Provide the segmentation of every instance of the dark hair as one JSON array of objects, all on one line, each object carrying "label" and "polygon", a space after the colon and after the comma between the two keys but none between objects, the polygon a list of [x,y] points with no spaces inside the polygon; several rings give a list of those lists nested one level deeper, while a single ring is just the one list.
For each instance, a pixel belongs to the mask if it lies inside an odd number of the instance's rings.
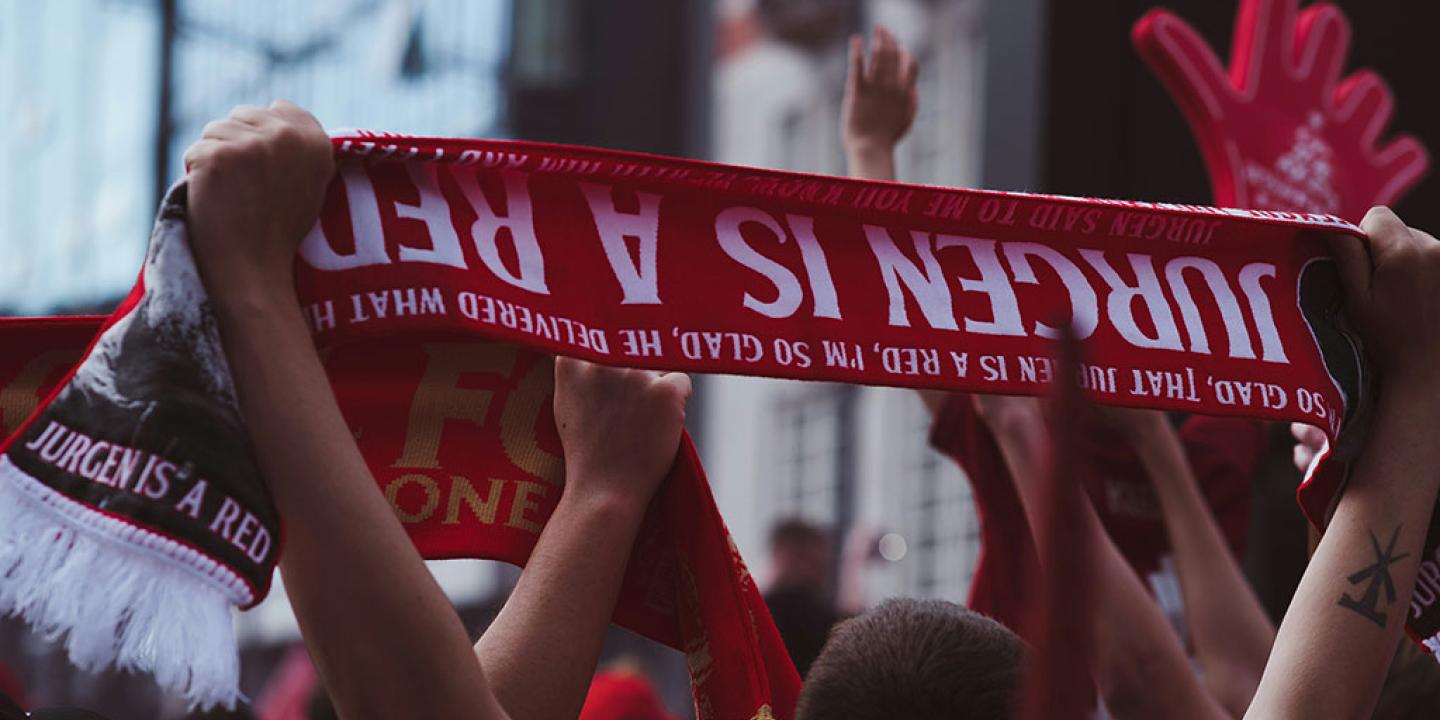
[{"label": "dark hair", "polygon": [[827,538],[825,531],[813,524],[803,519],[795,517],[783,519],[775,523],[771,528],[769,540],[772,548],[782,545],[803,543],[822,542]]},{"label": "dark hair", "polygon": [[911,720],[954,720],[966,718],[1009,718],[1015,713],[1023,645],[1013,632],[992,619],[945,600],[889,599],[869,612],[837,625],[806,679],[797,708],[797,720],[877,720],[895,718]]}]

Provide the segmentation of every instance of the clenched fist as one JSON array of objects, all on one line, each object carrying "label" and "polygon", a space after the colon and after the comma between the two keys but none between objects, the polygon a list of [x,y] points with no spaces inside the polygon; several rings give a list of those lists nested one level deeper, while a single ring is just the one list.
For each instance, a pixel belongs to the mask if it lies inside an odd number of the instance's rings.
[{"label": "clenched fist", "polygon": [[691,380],[684,374],[608,367],[561,356],[555,362],[555,417],[564,451],[567,496],[604,498],[619,501],[643,510],[667,474],[674,461],[685,418],[685,406],[691,392]]},{"label": "clenched fist", "polygon": [[210,293],[219,302],[233,293],[291,289],[295,249],[317,220],[326,187],[334,171],[331,145],[325,131],[311,114],[291,103],[279,100],[267,108],[239,106],[227,118],[207,124],[200,139],[184,154],[188,175],[188,221],[192,247]]}]

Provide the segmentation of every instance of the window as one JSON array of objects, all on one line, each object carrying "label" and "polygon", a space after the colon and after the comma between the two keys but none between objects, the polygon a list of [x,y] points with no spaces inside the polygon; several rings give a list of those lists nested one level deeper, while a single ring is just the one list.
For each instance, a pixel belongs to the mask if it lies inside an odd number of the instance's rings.
[{"label": "window", "polygon": [[849,520],[849,491],[850,484],[854,404],[852,400],[854,389],[846,386],[805,384],[777,399],[775,413],[778,442],[778,477],[775,484],[774,508],[777,517],[797,516],[821,526],[843,531]]},{"label": "window", "polygon": [[910,428],[912,466],[904,477],[909,499],[907,532],[902,533],[907,541],[909,558],[913,569],[907,584],[909,593],[921,597],[938,597],[961,602],[967,597],[969,584],[975,568],[980,542],[978,525],[970,485],[954,463],[930,448],[927,441],[931,422],[930,414],[917,403],[912,403]]}]

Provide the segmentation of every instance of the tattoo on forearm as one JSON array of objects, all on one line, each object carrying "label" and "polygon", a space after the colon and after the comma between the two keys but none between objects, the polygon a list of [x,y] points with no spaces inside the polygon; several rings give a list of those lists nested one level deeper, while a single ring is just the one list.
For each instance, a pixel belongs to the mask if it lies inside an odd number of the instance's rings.
[{"label": "tattoo on forearm", "polygon": [[1368,531],[1375,556],[1374,563],[1351,574],[1346,579],[1353,585],[1368,582],[1359,598],[1345,592],[1338,601],[1339,606],[1353,611],[1384,629],[1386,622],[1388,609],[1396,599],[1396,592],[1390,568],[1395,563],[1407,557],[1410,553],[1395,554],[1395,549],[1401,527],[1397,526],[1393,532],[1386,548],[1382,551],[1380,541],[1373,531]]}]

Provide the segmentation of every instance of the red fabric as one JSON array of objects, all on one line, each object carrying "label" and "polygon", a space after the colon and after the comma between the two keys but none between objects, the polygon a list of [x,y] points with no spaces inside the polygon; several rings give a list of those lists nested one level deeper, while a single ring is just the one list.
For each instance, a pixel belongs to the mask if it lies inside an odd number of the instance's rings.
[{"label": "red fabric", "polygon": [[1167,10],[1155,9],[1134,25],[1133,41],[1186,114],[1205,159],[1218,205],[1323,212],[1358,221],[1371,206],[1392,204],[1424,177],[1429,165],[1428,151],[1412,136],[1383,137],[1394,107],[1393,95],[1379,74],[1364,70],[1342,78],[1352,29],[1342,11],[1328,3],[1316,3],[1300,12],[1298,0],[1242,0],[1236,20],[1229,68],[1224,67],[1209,46],[1188,24]]},{"label": "red fabric", "polygon": [[[1330,315],[1307,315],[1314,271],[1329,255],[1320,230],[1357,233],[1338,218],[932,188],[764,171],[590,149],[512,142],[360,136],[335,140],[341,171],[297,265],[297,286],[340,404],[380,485],[425,557],[487,557],[523,564],[559,495],[563,473],[550,407],[549,352],[631,366],[991,392],[1040,393],[1050,384],[1050,323],[1058,313],[1095,321],[1086,336],[1093,396],[1098,402],[1317,423],[1336,433],[1348,408],[1314,333],[1331,328]],[[615,618],[625,626],[687,652],[701,718],[790,717],[800,684],[752,581],[735,553],[689,442],[640,533]],[[10,404],[33,403],[52,379],[25,372],[49,346],[34,338],[46,325],[1,322],[0,384]],[[58,322],[69,332],[93,321]]]},{"label": "red fabric", "polygon": [[28,709],[29,701],[25,689],[9,666],[3,662],[0,662],[0,693],[8,697],[22,709]]},{"label": "red fabric", "polygon": [[[1250,516],[1250,490],[1263,453],[1265,441],[1263,424],[1258,421],[1194,415],[1186,419],[1178,431],[1198,484],[1235,557],[1242,555]],[[1097,429],[1088,448],[1094,454],[1096,471],[1086,489],[1107,531],[1126,559],[1142,578],[1161,570],[1161,560],[1172,551],[1151,481],[1129,443]]]},{"label": "red fabric", "polygon": [[312,696],[319,685],[319,677],[304,646],[297,646],[292,648],[267,680],[264,688],[253,703],[253,713],[258,720],[308,720],[309,707]]},{"label": "red fabric", "polygon": [[651,683],[643,676],[631,673],[601,672],[594,679],[578,720],[674,720],[674,716],[665,709],[658,694]]},{"label": "red fabric", "polygon": [[1094,617],[1093,577],[1088,574],[1096,548],[1094,542],[1098,530],[1083,500],[1083,488],[1097,475],[1096,455],[1088,446],[1095,423],[1078,382],[1079,347],[1068,337],[1061,341],[1059,367],[1051,416],[1047,418],[1048,431],[1043,476],[1034,479],[1035,540],[1045,564],[1026,558],[1023,583],[1031,599],[1025,606],[1016,630],[1031,646],[1023,682],[1020,717],[1025,720],[1079,720],[1092,716],[1097,700],[1089,660],[1093,629],[1088,619]]},{"label": "red fabric", "polygon": [[932,426],[930,444],[962,466],[971,487],[980,528],[981,544],[967,602],[969,608],[993,618],[1010,628],[1018,628],[1029,600],[1022,581],[1026,562],[1036,562],[1036,550],[1023,507],[1007,465],[993,435],[975,411],[971,397],[966,394],[953,393],[948,395]]},{"label": "red fabric", "polygon": [[[992,433],[975,412],[969,395],[955,394],[948,396],[932,428],[931,445],[963,467],[972,488],[980,525],[981,547],[967,605],[1012,627],[1027,601],[1019,581],[1025,557],[1035,552],[1028,525],[1007,466]],[[1161,569],[1161,559],[1170,553],[1170,545],[1151,484],[1133,451],[1109,438],[1088,434],[1084,448],[1092,468],[1083,484],[1105,529],[1130,564],[1142,578]],[[1203,494],[1237,558],[1243,550],[1249,519],[1250,488],[1264,448],[1264,429],[1258,421],[1192,415],[1179,431]]]}]

